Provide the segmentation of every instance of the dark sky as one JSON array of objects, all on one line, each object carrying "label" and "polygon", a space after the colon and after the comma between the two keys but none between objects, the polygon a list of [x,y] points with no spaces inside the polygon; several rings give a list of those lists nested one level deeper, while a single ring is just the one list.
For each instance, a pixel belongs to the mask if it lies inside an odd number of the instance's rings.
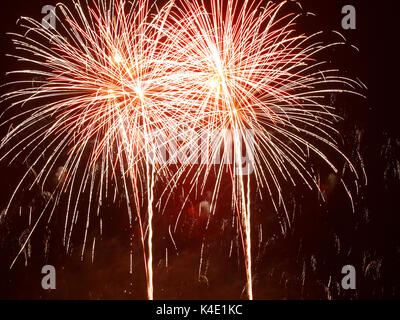
[{"label": "dark sky", "polygon": [[[299,221],[297,229],[290,237],[280,238],[277,231],[276,237],[280,239],[280,244],[273,245],[267,256],[261,259],[260,268],[267,270],[259,275],[272,274],[266,284],[272,289],[263,292],[261,279],[256,291],[261,298],[327,298],[318,286],[332,274],[334,278],[341,278],[331,267],[332,259],[328,256],[334,249],[330,239],[325,239],[325,233],[340,235],[347,250],[353,248],[352,258],[361,266],[364,253],[368,251],[373,262],[382,260],[384,266],[378,279],[366,275],[358,293],[341,296],[337,294],[334,298],[400,298],[400,289],[394,284],[398,279],[400,241],[397,231],[400,221],[398,200],[399,184],[396,175],[384,177],[385,172],[394,170],[400,147],[395,141],[400,141],[398,118],[398,74],[399,36],[398,1],[376,1],[303,0],[302,4],[305,10],[316,13],[315,25],[305,25],[304,29],[338,30],[344,34],[350,44],[356,45],[360,50],[360,54],[351,54],[349,50],[340,51],[335,58],[338,65],[349,74],[359,78],[368,86],[367,101],[349,106],[347,121],[352,124],[356,123],[364,132],[363,144],[364,160],[368,170],[369,186],[363,190],[363,209],[369,212],[370,220],[366,224],[356,215],[349,220],[345,213],[349,208],[341,203],[331,205],[326,209],[328,213],[326,217],[309,204],[311,222],[315,228],[311,236],[309,222]],[[48,261],[61,268],[59,284],[65,288],[55,293],[43,293],[39,287],[39,283],[31,275],[39,272],[44,259],[40,254],[32,259],[30,266],[24,267],[23,258],[13,271],[8,270],[9,263],[15,244],[9,235],[3,244],[0,238],[0,297],[5,299],[20,298],[144,298],[144,292],[141,272],[135,275],[135,287],[138,293],[129,295],[131,278],[127,277],[128,253],[127,237],[115,230],[123,225],[125,220],[114,216],[110,221],[110,230],[105,232],[104,241],[99,247],[99,258],[94,265],[86,261],[80,263],[79,256],[64,257],[61,246],[56,243]],[[242,298],[240,283],[223,279],[224,272],[239,278],[243,277],[242,270],[218,267],[218,257],[209,256],[216,266],[214,285],[205,288],[202,284],[190,286],[191,276],[197,272],[199,247],[195,244],[184,246],[181,261],[172,261],[170,274],[161,272],[156,276],[159,284],[157,295],[166,298]],[[1,85],[5,82],[4,74],[15,67],[16,62],[3,56],[12,49],[10,39],[5,33],[17,31],[16,20],[22,15],[40,18],[42,5],[54,4],[59,1],[43,1],[3,0],[1,5],[0,38],[1,62],[0,69]],[[357,12],[357,30],[341,30],[341,8],[348,4],[355,5]],[[321,269],[312,274],[305,288],[298,288],[304,261],[308,263],[313,256],[322,263]],[[2,165],[0,171],[3,180],[1,188],[2,196],[0,204],[4,204],[12,176],[10,169]],[[275,219],[270,221],[271,238],[278,227]],[[283,273],[290,275],[284,285],[280,279]],[[302,261],[287,256],[296,257],[301,250]],[[210,248],[217,240],[210,236]],[[107,209],[111,212],[119,209],[114,207]],[[182,237],[182,245],[189,240]],[[180,274],[186,281],[178,281]],[[345,124],[343,130],[351,131]],[[331,212],[340,212],[332,217]],[[340,261],[348,262],[344,256]],[[98,278],[104,279],[101,285]],[[159,225],[164,225],[161,219]]]}]

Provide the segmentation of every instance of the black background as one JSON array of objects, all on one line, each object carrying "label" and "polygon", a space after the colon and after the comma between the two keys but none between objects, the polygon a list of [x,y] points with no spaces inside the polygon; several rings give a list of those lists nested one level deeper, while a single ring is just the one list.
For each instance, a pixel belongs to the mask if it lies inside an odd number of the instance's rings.
[{"label": "black background", "polygon": [[[397,113],[398,78],[397,63],[399,54],[398,19],[398,5],[396,1],[306,1],[301,1],[305,10],[316,13],[315,26],[325,30],[338,30],[344,34],[350,44],[356,45],[360,50],[359,54],[346,50],[337,52],[337,64],[350,75],[359,77],[368,86],[367,101],[344,103],[345,122],[342,129],[344,137],[351,140],[354,126],[361,129],[363,133],[361,149],[368,176],[368,185],[362,189],[358,200],[356,213],[352,214],[340,191],[333,195],[326,208],[317,209],[312,205],[313,199],[309,197],[294,231],[285,237],[280,235],[277,220],[273,217],[267,219],[267,237],[274,239],[258,263],[258,277],[255,282],[255,297],[261,299],[394,299],[400,298],[399,286],[400,248],[399,226],[400,220],[398,200],[400,188],[398,161],[400,149],[399,127]],[[43,235],[46,231],[44,226],[32,242],[32,255],[26,267],[22,256],[12,270],[8,268],[18,249],[18,237],[24,229],[22,220],[11,216],[0,227],[0,298],[5,299],[130,299],[145,298],[144,276],[139,263],[133,276],[129,275],[129,230],[125,229],[126,217],[123,207],[109,205],[105,212],[107,226],[97,249],[94,263],[87,257],[81,262],[78,248],[72,255],[65,255],[56,229],[53,233],[50,254],[45,258],[43,254]],[[240,267],[231,267],[231,262],[211,256],[211,273],[209,286],[197,283],[196,273],[198,269],[199,241],[189,246],[185,243],[190,240],[176,235],[181,246],[180,257],[171,258],[171,267],[167,270],[157,266],[155,277],[155,296],[164,299],[232,299],[247,298],[242,292],[244,282],[244,272]],[[15,61],[3,55],[13,50],[10,39],[5,33],[18,30],[16,20],[22,15],[40,19],[42,5],[57,3],[49,1],[6,1],[1,2],[1,70],[2,84],[6,81],[5,72],[15,69]],[[21,168],[17,166],[11,168],[3,163],[0,168],[1,180],[1,206],[5,205]],[[357,290],[344,292],[333,288],[341,279],[340,269],[344,264],[354,264],[357,270]],[[57,270],[57,290],[50,292],[42,291],[40,284],[41,278],[40,269],[45,264],[54,264]],[[357,12],[357,30],[341,30],[341,8],[347,4],[355,5]],[[33,191],[21,197],[21,202],[40,201],[39,196]],[[341,241],[341,252],[337,253],[334,241],[336,235]],[[317,261],[317,269],[313,270],[310,262],[313,256]],[[325,287],[330,279],[333,284],[328,295]],[[210,235],[209,239],[211,250],[217,241]],[[158,241],[155,245],[163,243],[164,233],[160,232]],[[165,245],[155,255],[161,260]],[[165,230],[164,219],[155,223]],[[268,210],[259,204],[261,212]],[[350,152],[352,147],[350,143],[347,147]]]}]

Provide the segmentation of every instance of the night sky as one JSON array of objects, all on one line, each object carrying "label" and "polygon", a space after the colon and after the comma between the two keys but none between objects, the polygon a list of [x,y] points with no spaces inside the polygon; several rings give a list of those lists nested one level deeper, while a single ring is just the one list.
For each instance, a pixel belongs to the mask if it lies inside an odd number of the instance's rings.
[{"label": "night sky", "polygon": [[[347,44],[328,53],[333,66],[338,67],[347,76],[361,79],[367,86],[367,99],[338,95],[332,96],[332,103],[344,120],[337,124],[343,138],[342,149],[358,168],[365,167],[368,184],[361,183],[358,194],[354,191],[355,213],[344,190],[335,181],[339,179],[317,161],[314,168],[320,172],[322,189],[326,191],[327,203],[320,201],[317,193],[300,184],[296,189],[289,184],[282,184],[292,215],[292,228],[283,231],[287,227],[281,213],[275,213],[266,193],[263,201],[255,192],[252,196],[253,227],[254,295],[257,299],[398,299],[400,295],[400,238],[399,234],[400,216],[398,200],[400,189],[400,140],[398,120],[398,74],[397,70],[398,52],[398,3],[394,1],[369,2],[365,1],[306,0],[300,1],[305,11],[313,11],[318,16],[300,20],[299,28],[305,32],[339,30],[347,39]],[[29,230],[28,219],[29,209],[34,217],[40,214],[46,200],[46,193],[36,186],[29,190],[23,187],[8,215],[0,217],[0,299],[146,299],[146,287],[141,248],[137,227],[129,228],[127,212],[123,193],[116,196],[116,201],[106,200],[101,211],[103,234],[98,237],[99,225],[95,223],[89,230],[89,239],[96,235],[96,248],[93,261],[90,247],[81,262],[81,252],[85,221],[80,221],[72,241],[72,253],[66,253],[62,242],[66,202],[61,202],[50,224],[40,223],[29,242],[28,249],[19,258],[11,271],[10,266]],[[195,217],[201,202],[208,201],[208,193],[193,195],[185,205],[179,192],[174,192],[167,204],[163,214],[156,214],[154,222],[154,273],[155,295],[156,299],[246,299],[243,254],[236,230],[230,226],[232,215],[229,179],[222,182],[218,207],[207,228],[207,219]],[[57,1],[39,1],[3,0],[1,4],[1,85],[7,82],[6,72],[17,68],[18,62],[4,55],[13,51],[11,39],[6,33],[22,30],[15,24],[19,16],[31,16],[41,20],[41,7]],[[0,165],[0,212],[4,208],[23,173],[27,170],[27,164],[17,161],[11,165],[4,161]],[[47,264],[55,266],[57,273],[57,290],[44,291],[41,286],[41,268]],[[341,25],[341,8],[348,4],[354,5],[357,11],[357,30],[342,30]],[[342,266],[352,264],[357,270],[357,287],[354,291],[341,289]],[[169,227],[182,207],[183,217],[179,221],[172,243],[169,233]],[[156,198],[160,197],[166,186],[164,182],[157,182],[155,188]],[[133,247],[133,274],[129,273],[130,264],[129,253]],[[187,193],[191,186],[185,182],[177,189]],[[0,131],[1,138],[7,133],[8,127],[1,126]],[[201,254],[203,258],[202,269],[198,271]],[[350,45],[358,46],[360,52],[353,50]],[[8,106],[3,102],[0,107],[2,111]],[[211,180],[205,190],[212,190]],[[261,240],[259,234],[260,225],[263,231]]]}]

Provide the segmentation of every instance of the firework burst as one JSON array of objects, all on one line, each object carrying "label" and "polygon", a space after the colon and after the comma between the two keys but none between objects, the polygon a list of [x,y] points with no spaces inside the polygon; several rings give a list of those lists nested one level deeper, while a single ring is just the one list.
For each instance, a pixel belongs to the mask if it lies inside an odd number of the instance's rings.
[{"label": "firework burst", "polygon": [[[233,0],[187,1],[170,1],[160,9],[143,0],[130,5],[121,0],[106,1],[99,0],[91,4],[75,2],[74,11],[63,5],[58,5],[57,30],[43,28],[39,22],[29,18],[22,18],[26,33],[13,35],[18,54],[14,55],[27,69],[11,72],[17,79],[7,84],[20,87],[2,96],[2,101],[11,105],[6,112],[17,112],[1,125],[11,127],[2,141],[2,160],[14,161],[21,158],[29,163],[29,168],[14,191],[6,210],[10,210],[16,195],[25,184],[45,186],[52,172],[62,163],[62,175],[45,208],[38,217],[21,249],[21,253],[38,224],[47,212],[50,221],[62,197],[66,196],[68,201],[64,229],[64,243],[68,252],[75,223],[80,215],[78,204],[87,200],[86,228],[82,249],[82,259],[86,246],[92,211],[98,216],[105,197],[112,196],[119,192],[125,194],[131,228],[137,214],[143,249],[149,299],[153,298],[153,258],[152,254],[154,186],[157,178],[169,178],[170,190],[178,185],[178,181],[190,177],[194,181],[192,189],[200,183],[203,189],[213,170],[216,158],[220,159],[211,204],[211,212],[215,211],[222,177],[226,170],[232,180],[232,207],[238,218],[245,260],[248,298],[253,299],[251,239],[251,180],[255,182],[259,196],[266,189],[276,211],[281,207],[287,215],[281,181],[305,184],[320,191],[318,184],[308,166],[310,154],[318,155],[335,173],[339,170],[323,150],[330,149],[341,156],[357,177],[356,170],[340,149],[334,123],[340,118],[326,102],[327,95],[334,93],[358,94],[361,84],[341,75],[318,57],[320,53],[342,42],[325,44],[319,40],[320,33],[308,35],[299,32],[296,23],[299,14],[283,12],[287,1],[276,4],[269,2],[264,7],[260,1],[245,1],[241,4]],[[159,142],[159,136],[164,137],[163,147],[176,140],[194,154],[174,172],[170,171],[166,160]],[[181,151],[173,150],[169,158],[175,159]],[[17,77],[34,77],[34,82]],[[29,181],[31,172],[35,172],[33,181]],[[349,188],[343,183],[350,196]]]},{"label": "firework burst", "polygon": [[[326,103],[327,95],[334,93],[346,93],[359,95],[362,84],[340,75],[338,70],[330,69],[328,62],[318,60],[320,53],[343,42],[325,44],[319,40],[321,33],[306,36],[297,30],[296,21],[301,14],[284,13],[287,1],[276,4],[270,2],[264,7],[260,1],[245,1],[241,4],[232,0],[224,1],[216,0],[196,2],[181,0],[171,15],[172,26],[168,35],[175,59],[179,62],[179,69],[184,79],[182,92],[186,92],[185,107],[190,115],[188,126],[201,137],[211,137],[198,144],[199,139],[194,139],[192,148],[197,149],[202,155],[209,151],[210,139],[214,148],[205,156],[209,158],[205,165],[196,166],[193,181],[202,180],[204,185],[213,167],[209,165],[222,149],[223,154],[215,183],[212,210],[215,210],[222,175],[227,164],[232,181],[232,198],[233,208],[239,218],[246,268],[248,298],[253,299],[252,280],[250,179],[253,175],[261,198],[261,190],[267,189],[276,211],[282,205],[290,228],[290,222],[285,204],[281,181],[288,181],[295,185],[299,179],[311,189],[315,188],[320,192],[318,183],[308,166],[310,154],[318,155],[335,173],[339,170],[323,150],[330,149],[341,156],[357,179],[357,173],[351,162],[340,150],[338,139],[339,135],[333,124],[341,117],[335,114],[334,108]],[[243,150],[246,150],[246,168],[243,168]],[[342,182],[350,197],[349,188]]]},{"label": "firework burst", "polygon": [[18,53],[14,57],[30,68],[11,72],[16,77],[20,75],[34,77],[35,81],[23,79],[8,83],[20,88],[4,95],[1,101],[10,103],[7,113],[17,109],[17,115],[3,122],[3,126],[11,124],[9,132],[2,140],[2,160],[11,158],[10,163],[19,158],[29,161],[29,168],[15,190],[5,212],[9,211],[16,194],[20,191],[33,171],[36,175],[30,186],[41,185],[42,190],[59,163],[63,163],[61,171],[66,178],[60,179],[45,208],[37,219],[21,249],[21,253],[38,224],[47,211],[49,223],[62,196],[66,194],[68,199],[64,231],[64,243],[68,252],[74,227],[79,216],[78,203],[87,200],[86,230],[82,248],[82,260],[86,246],[92,210],[98,216],[104,197],[113,196],[118,192],[126,193],[130,225],[133,221],[132,207],[138,213],[143,247],[145,242],[145,235],[140,208],[147,201],[147,228],[148,246],[146,262],[146,272],[148,280],[148,296],[152,299],[152,210],[154,179],[154,168],[148,160],[151,147],[151,133],[157,129],[167,132],[177,121],[168,123],[167,113],[178,115],[179,111],[168,109],[176,95],[168,84],[167,64],[162,60],[166,54],[160,50],[160,32],[170,5],[165,6],[163,10],[149,7],[148,1],[140,1],[129,6],[123,1],[101,1],[89,5],[76,2],[74,11],[61,4],[57,8],[57,29],[45,28],[38,22],[30,18],[21,18],[21,24],[27,31],[23,34],[13,34],[13,41]]}]

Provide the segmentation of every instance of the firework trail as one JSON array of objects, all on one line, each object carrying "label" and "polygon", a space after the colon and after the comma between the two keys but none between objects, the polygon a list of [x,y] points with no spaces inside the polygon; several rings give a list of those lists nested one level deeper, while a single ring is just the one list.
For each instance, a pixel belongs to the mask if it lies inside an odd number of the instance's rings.
[{"label": "firework trail", "polygon": [[[253,175],[261,198],[261,190],[267,188],[276,212],[281,205],[290,225],[280,181],[288,181],[296,185],[298,178],[311,189],[315,188],[319,191],[319,186],[308,167],[310,154],[316,154],[335,172],[339,171],[321,147],[329,149],[340,155],[357,178],[357,173],[353,165],[340,150],[338,141],[339,135],[333,124],[341,117],[334,113],[334,109],[326,103],[326,97],[333,93],[347,93],[359,95],[361,84],[340,75],[338,70],[330,69],[327,63],[318,59],[319,54],[331,47],[344,44],[340,42],[325,44],[319,38],[321,33],[306,35],[299,32],[296,27],[296,22],[300,14],[284,12],[287,1],[276,4],[270,2],[264,7],[260,1],[246,1],[242,4],[232,0],[190,1],[178,1],[171,15],[171,25],[168,37],[172,54],[179,63],[179,71],[184,80],[180,81],[182,92],[186,92],[185,101],[186,114],[190,114],[188,126],[201,137],[210,137],[200,144],[194,138],[191,148],[210,158],[202,165],[196,166],[193,181],[203,180],[203,187],[213,168],[210,164],[220,150],[224,152],[215,183],[212,210],[215,210],[224,165],[228,165],[232,183],[233,207],[239,218],[242,241],[245,257],[248,298],[253,299],[252,280],[250,179]],[[243,149],[245,149],[253,172],[243,167]],[[342,180],[342,182],[351,199],[350,190]],[[211,139],[214,148],[209,152]]]}]

